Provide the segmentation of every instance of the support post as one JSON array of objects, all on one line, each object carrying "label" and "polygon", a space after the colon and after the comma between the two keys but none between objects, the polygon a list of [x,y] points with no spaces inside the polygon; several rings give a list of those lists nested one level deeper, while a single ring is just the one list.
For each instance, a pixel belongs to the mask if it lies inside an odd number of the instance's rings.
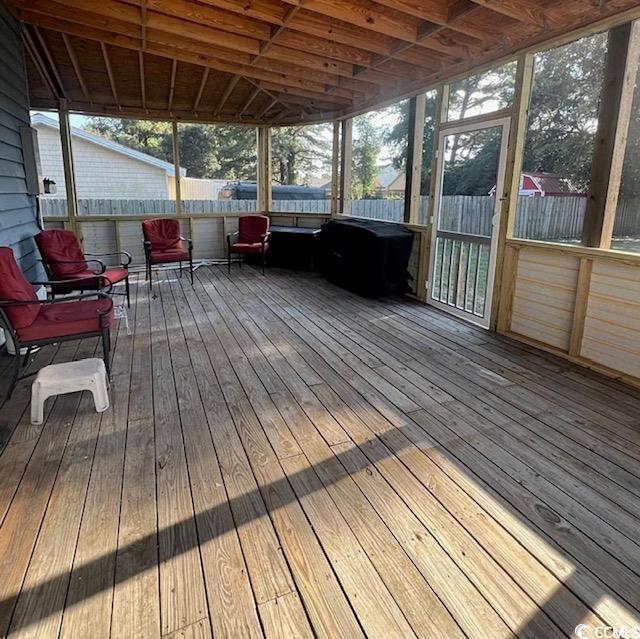
[{"label": "support post", "polygon": [[67,102],[64,98],[59,101],[59,128],[61,144],[67,205],[68,224],[70,228],[79,238],[82,241],[80,230],[77,220],[77,195],[75,181],[75,177],[71,136],[71,132]]},{"label": "support post", "polygon": [[582,239],[584,245],[603,248],[610,248],[618,200],[619,189],[621,178],[640,52],[640,26],[637,21],[612,28],[608,34],[608,45],[600,103],[598,121],[589,192],[585,214]]},{"label": "support post", "polygon": [[429,197],[427,211],[427,218],[425,222],[430,228],[433,224],[435,212],[435,193],[437,189],[437,173],[439,146],[440,129],[442,124],[446,122],[449,98],[449,85],[442,85],[437,89],[436,108],[436,113],[432,143],[432,148],[430,172],[430,180]]},{"label": "support post", "polygon": [[426,94],[423,93],[412,98],[409,102],[408,132],[406,166],[404,214],[404,221],[413,224],[417,224],[419,213],[423,154],[425,116]]},{"label": "support post", "polygon": [[339,208],[339,191],[340,169],[340,130],[341,126],[339,121],[334,121],[333,126],[332,153],[331,178],[331,217],[335,217],[337,215]]},{"label": "support post", "polygon": [[342,120],[341,160],[340,181],[340,205],[339,210],[342,215],[351,215],[351,187],[352,165],[353,119]]},{"label": "support post", "polygon": [[512,272],[517,266],[518,252],[507,254],[506,247],[506,239],[513,236],[517,211],[519,190],[531,92],[533,80],[533,55],[528,53],[519,57],[517,65],[514,98],[506,157],[504,184],[504,192],[495,196],[501,196],[502,204],[500,214],[496,252],[496,268],[490,322],[490,329],[504,332],[509,329],[514,282]]},{"label": "support post", "polygon": [[271,131],[269,127],[261,126],[257,128],[257,207],[258,211],[265,215],[269,215],[271,207]]},{"label": "support post", "polygon": [[178,126],[175,120],[172,123],[172,134],[173,154],[175,177],[175,201],[176,213],[179,217],[182,213],[181,184],[180,177],[181,179],[180,170],[180,151],[178,133]]}]

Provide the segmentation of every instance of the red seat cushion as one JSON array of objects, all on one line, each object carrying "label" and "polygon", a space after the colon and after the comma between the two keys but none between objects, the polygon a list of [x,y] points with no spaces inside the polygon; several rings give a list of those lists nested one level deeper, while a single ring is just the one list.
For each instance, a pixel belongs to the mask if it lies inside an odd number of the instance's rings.
[{"label": "red seat cushion", "polygon": [[[76,235],[71,230],[53,229],[47,229],[36,235],[35,240],[43,260],[48,265],[54,280],[60,280],[75,277],[77,273],[88,270],[84,253]],[[64,263],[69,261],[75,261],[75,263]]]},{"label": "red seat cushion", "polygon": [[102,298],[95,300],[84,300],[46,304],[36,307],[39,312],[31,325],[18,330],[18,336],[21,342],[30,342],[98,332],[102,329],[98,312],[107,311],[106,319],[107,325],[111,326],[113,322],[113,302],[109,299]]},{"label": "red seat cushion", "polygon": [[[238,242],[231,245],[231,252],[240,253],[260,253],[262,250],[262,243],[248,243]],[[268,247],[268,241],[265,244],[265,252]]]},{"label": "red seat cushion", "polygon": [[142,221],[142,230],[145,241],[150,242],[152,251],[164,252],[172,250],[184,250],[181,237],[180,221],[172,218],[157,218]]},{"label": "red seat cushion", "polygon": [[[0,301],[33,301],[37,300],[37,296],[32,286],[24,276],[15,259],[12,249],[5,247],[0,247]],[[21,306],[11,307],[4,307],[9,321],[14,329],[26,327],[33,323],[39,312],[39,306],[35,304],[26,304]]]},{"label": "red seat cushion", "polygon": [[181,247],[178,249],[156,250],[152,250],[150,253],[150,260],[152,264],[170,263],[189,260],[189,252]]},{"label": "red seat cushion", "polygon": [[97,276],[95,271],[89,270],[82,271],[73,275],[73,279],[86,278],[86,282],[71,282],[67,284],[52,285],[52,289],[54,293],[61,293],[82,290],[94,290],[107,287],[110,284],[114,285],[126,279],[129,273],[128,268],[124,267],[110,267],[102,274]]}]

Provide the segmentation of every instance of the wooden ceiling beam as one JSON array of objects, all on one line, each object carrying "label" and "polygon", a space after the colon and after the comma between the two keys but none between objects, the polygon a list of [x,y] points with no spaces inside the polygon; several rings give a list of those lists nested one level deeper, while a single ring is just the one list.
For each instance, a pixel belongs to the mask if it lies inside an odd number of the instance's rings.
[{"label": "wooden ceiling beam", "polygon": [[292,87],[277,84],[265,81],[259,81],[258,84],[261,88],[287,95],[291,94],[306,97],[313,99],[320,100],[324,99],[332,101],[336,103],[340,103],[344,105],[351,103],[353,101],[335,94],[328,94],[323,91],[315,91],[312,89]]},{"label": "wooden ceiling beam", "polygon": [[57,104],[62,97],[62,92],[60,87],[56,87],[50,76],[42,59],[35,46],[35,44],[27,26],[27,25],[22,24],[22,30],[26,49],[38,73],[41,77]]},{"label": "wooden ceiling beam", "polygon": [[143,51],[138,51],[139,72],[140,80],[141,101],[142,107],[145,111],[147,107],[146,102],[146,87],[145,76],[144,55]]},{"label": "wooden ceiling beam", "polygon": [[241,117],[257,97],[261,91],[260,87],[255,87],[251,93],[236,114],[237,117]]},{"label": "wooden ceiling beam", "polygon": [[263,118],[271,109],[279,103],[279,99],[272,99],[262,108],[255,114],[255,118],[259,120]]},{"label": "wooden ceiling beam", "polygon": [[92,100],[86,85],[82,71],[75,52],[67,34],[61,33],[62,38],[68,55],[85,99],[92,104]]},{"label": "wooden ceiling beam", "polygon": [[[199,52],[190,52],[179,47],[166,45],[154,42],[155,34],[154,30],[148,30],[147,53],[167,58],[178,60],[196,65],[209,67],[225,73],[239,74],[247,78],[266,81],[290,87],[297,87],[321,93],[325,91],[325,85],[308,79],[311,75],[304,73],[304,77],[286,76],[282,73],[278,73],[223,60],[211,55],[204,55]],[[59,20],[47,22],[44,16],[23,11],[20,16],[28,22],[45,23],[50,29],[55,23],[55,28],[68,34],[95,40],[99,42],[135,50],[140,50],[140,43],[138,39],[124,37],[69,22]],[[336,93],[353,101],[354,92],[343,88],[336,87]]]},{"label": "wooden ceiling beam", "polygon": [[540,3],[536,0],[472,0],[475,4],[500,14],[504,15],[521,22],[526,22],[543,28],[547,28],[549,23],[544,10],[540,8]]},{"label": "wooden ceiling beam", "polygon": [[141,35],[142,46],[143,52],[146,48],[146,39],[147,17],[147,7],[146,0],[142,0],[140,10]]},{"label": "wooden ceiling beam", "polygon": [[[231,50],[208,47],[198,41],[151,29],[146,29],[146,45],[147,51],[153,43],[178,47],[197,55],[211,56],[233,63],[242,62],[241,55]],[[101,30],[103,23],[98,15],[93,15],[87,12],[75,11],[69,17],[86,29],[72,30],[75,35],[103,41],[108,34],[110,43],[131,48],[134,44],[137,37],[136,28],[124,26],[121,31],[132,34],[133,41],[121,38],[113,40],[115,34]],[[253,66],[273,73],[293,75],[307,80],[310,76],[308,68],[278,59],[267,57],[262,58],[258,55],[253,60]],[[354,66],[315,58],[313,65],[315,69],[328,67],[330,71],[316,71],[313,78],[328,85],[341,86],[338,75],[330,73],[337,69],[342,76],[349,78]],[[44,10],[55,10],[55,2],[37,6],[42,13],[33,13],[29,10],[20,9],[20,14],[23,20],[52,29],[57,28],[64,30],[63,23],[53,16],[47,15]],[[283,47],[274,47],[265,55],[280,58],[285,51],[287,60],[291,61],[300,58],[300,62],[310,64],[309,56]],[[362,79],[372,85],[371,91],[375,92],[376,86],[396,86],[396,80],[383,75]],[[352,89],[367,92],[366,84]],[[110,18],[109,27],[114,28],[114,20]],[[243,63],[252,64],[250,59],[246,59]],[[36,6],[39,0],[35,0]]]},{"label": "wooden ceiling beam", "polygon": [[177,60],[173,58],[172,63],[170,78],[169,92],[167,102],[167,109],[170,113],[172,111],[174,95],[175,91],[175,85],[177,70]]},{"label": "wooden ceiling beam", "polygon": [[210,72],[210,68],[206,67],[203,70],[203,74],[196,97],[194,102],[193,109],[192,109],[194,113],[197,113],[202,97],[205,88]]},{"label": "wooden ceiling beam", "polygon": [[106,44],[104,42],[100,42],[100,46],[104,62],[108,77],[111,90],[115,104],[120,109],[120,104],[114,76]]},{"label": "wooden ceiling beam", "polygon": [[[93,28],[134,38],[139,38],[140,25],[135,21],[140,19],[134,7],[134,12],[114,12],[112,6],[109,17],[100,13],[102,5],[93,6],[91,11],[74,8],[73,12],[65,11],[66,3],[76,0],[62,0],[58,2],[47,0],[15,0],[16,5],[20,10],[21,17],[26,21],[42,24],[48,28],[55,28],[56,15],[62,13],[67,21]],[[255,65],[265,68],[269,64],[266,60],[296,64],[301,69],[301,77],[308,77],[309,73],[301,67],[307,67],[322,73],[351,77],[353,70],[353,64],[310,53],[307,49],[315,44],[303,37],[295,43],[302,48],[293,50],[289,47],[273,46],[273,37],[268,48],[262,47],[258,41],[245,47],[244,53],[255,53]],[[170,28],[166,30],[145,27],[145,42],[141,44],[144,50],[149,39],[161,44],[182,47],[192,52],[216,56],[235,63],[242,54],[231,48],[221,48],[221,44],[231,46],[225,33],[222,41],[219,32],[203,28],[196,28],[189,31],[189,37],[176,35],[176,31],[184,33],[183,29]],[[375,85],[394,86],[397,79],[383,75],[363,80]],[[50,19],[39,19],[33,14],[40,14]],[[335,79],[323,80],[329,84],[335,83]],[[115,15],[128,20],[115,19]],[[294,17],[296,12],[291,12],[290,19]],[[359,54],[348,50],[347,54]],[[331,46],[327,40],[322,43]],[[210,46],[216,47],[213,51]]]},{"label": "wooden ceiling beam", "polygon": [[220,113],[224,107],[231,94],[237,85],[241,78],[240,74],[232,77],[224,91],[218,103],[214,112],[216,115]]},{"label": "wooden ceiling beam", "polygon": [[45,59],[48,64],[48,71],[52,74],[57,84],[60,88],[60,91],[63,98],[68,99],[68,96],[66,95],[65,88],[55,62],[47,44],[43,38],[41,33],[37,26],[33,26],[33,30],[40,48],[45,57]]},{"label": "wooden ceiling beam", "polygon": [[[309,11],[318,13],[357,26],[404,41],[415,42],[418,26],[420,21],[412,16],[395,11],[366,0],[351,0],[347,3],[343,0],[306,0],[304,7]],[[283,0],[286,4],[295,5],[300,5],[300,0]]]}]

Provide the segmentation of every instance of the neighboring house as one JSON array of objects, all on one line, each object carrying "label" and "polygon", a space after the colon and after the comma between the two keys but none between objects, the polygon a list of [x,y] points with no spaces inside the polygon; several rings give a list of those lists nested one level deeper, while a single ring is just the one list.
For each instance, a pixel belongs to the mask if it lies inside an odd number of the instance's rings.
[{"label": "neighboring house", "polygon": [[[175,168],[172,164],[78,128],[72,127],[72,146],[75,172],[77,197],[83,199],[167,199],[171,197],[168,179],[174,180]],[[56,182],[56,194],[41,196],[45,198],[66,198],[66,193],[58,121],[40,113],[32,115],[31,124],[38,132],[38,143],[43,176]],[[186,170],[181,168],[181,176],[186,176]]]},{"label": "neighboring house", "polygon": [[[180,188],[182,200],[218,200],[220,191],[228,184],[230,180],[224,179],[210,179],[183,177],[181,172]],[[169,192],[169,199],[175,198],[175,179],[173,176],[168,178]]]},{"label": "neighboring house", "polygon": [[[520,184],[519,195],[530,197],[559,196],[584,196],[585,194],[574,189],[571,185],[570,181],[556,174],[541,172],[522,172],[520,179]],[[490,197],[495,194],[496,187],[494,186],[489,193]]]},{"label": "neighboring house", "polygon": [[399,170],[391,164],[379,167],[379,171],[374,183],[374,188],[378,196],[385,198],[403,198],[405,193],[406,185],[406,174],[403,169]]}]

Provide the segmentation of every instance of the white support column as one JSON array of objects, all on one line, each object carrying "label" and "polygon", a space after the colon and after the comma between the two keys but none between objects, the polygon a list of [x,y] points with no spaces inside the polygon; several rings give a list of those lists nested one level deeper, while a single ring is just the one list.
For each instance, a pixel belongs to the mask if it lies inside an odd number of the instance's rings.
[{"label": "white support column", "polygon": [[339,212],[343,215],[351,215],[351,182],[352,160],[352,149],[353,119],[342,120],[341,160],[340,183],[340,203]]},{"label": "white support column", "polygon": [[69,113],[66,100],[61,99],[59,105],[59,129],[61,142],[66,194],[67,204],[68,222],[70,229],[74,231],[82,241],[80,235],[80,228],[77,221],[77,195],[76,191],[71,132],[69,117]]},{"label": "white support column", "polygon": [[267,215],[270,213],[271,207],[271,129],[268,127],[261,126],[257,128],[257,208],[260,213]]},{"label": "white support column", "polygon": [[341,127],[340,122],[336,121],[333,124],[332,156],[331,181],[331,216],[335,217],[339,210],[339,198],[340,194],[339,190],[340,178],[340,131]]},{"label": "white support column", "polygon": [[172,134],[173,154],[175,177],[175,199],[176,213],[179,217],[182,213],[181,185],[180,166],[180,153],[178,133],[178,126],[176,121],[172,121]]},{"label": "white support column", "polygon": [[409,120],[405,185],[405,202],[404,221],[413,224],[417,224],[419,215],[424,137],[426,94],[423,93],[411,99],[409,103]]}]

